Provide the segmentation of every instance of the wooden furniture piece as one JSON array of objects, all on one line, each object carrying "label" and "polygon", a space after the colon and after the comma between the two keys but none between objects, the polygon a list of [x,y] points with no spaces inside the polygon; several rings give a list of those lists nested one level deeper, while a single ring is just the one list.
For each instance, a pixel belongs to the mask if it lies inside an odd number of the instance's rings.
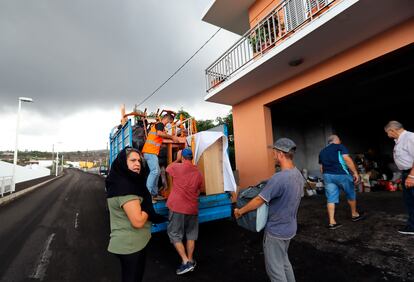
[{"label": "wooden furniture piece", "polygon": [[223,141],[221,137],[212,145],[205,150],[201,156],[199,160],[197,165],[199,169],[203,176],[204,180],[206,195],[218,194],[224,192],[224,187],[223,164]]}]

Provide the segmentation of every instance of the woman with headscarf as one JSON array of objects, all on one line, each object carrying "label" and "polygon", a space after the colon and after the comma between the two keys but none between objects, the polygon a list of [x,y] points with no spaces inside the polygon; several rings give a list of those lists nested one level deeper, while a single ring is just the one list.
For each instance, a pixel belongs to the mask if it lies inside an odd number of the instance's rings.
[{"label": "woman with headscarf", "polygon": [[146,247],[151,237],[151,223],[159,223],[167,220],[156,213],[153,207],[151,196],[146,187],[146,182],[148,171],[143,164],[143,158],[138,150],[128,147],[120,152],[112,164],[109,174],[106,180],[107,196],[108,208],[110,212],[110,219],[111,231],[108,251],[114,254],[120,259],[122,272],[122,282],[142,281],[145,267],[145,257]]}]

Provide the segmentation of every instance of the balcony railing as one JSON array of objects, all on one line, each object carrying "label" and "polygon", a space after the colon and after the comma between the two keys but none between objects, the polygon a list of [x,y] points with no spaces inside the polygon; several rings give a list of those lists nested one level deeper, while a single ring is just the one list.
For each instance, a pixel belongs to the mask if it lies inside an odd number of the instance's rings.
[{"label": "balcony railing", "polygon": [[210,66],[206,70],[207,93],[222,82],[228,79],[235,73],[250,62],[261,56],[275,46],[285,38],[308,23],[312,22],[316,18],[326,9],[334,3],[342,0],[284,0],[279,4],[267,16],[254,27],[249,30],[230,48]]}]

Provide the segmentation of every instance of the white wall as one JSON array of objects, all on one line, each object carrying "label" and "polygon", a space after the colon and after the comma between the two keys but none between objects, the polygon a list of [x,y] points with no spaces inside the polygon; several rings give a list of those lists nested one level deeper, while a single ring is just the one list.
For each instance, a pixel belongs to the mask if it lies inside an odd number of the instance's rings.
[{"label": "white wall", "polygon": [[[37,165],[33,165],[28,167],[16,166],[16,183],[22,182],[50,175],[50,170]],[[1,161],[0,162],[0,177],[7,176],[12,176],[13,164]]]},{"label": "white wall", "polygon": [[38,160],[39,166],[47,168],[45,167],[49,167],[52,166],[53,162],[52,160],[39,160],[39,162]]},{"label": "white wall", "polygon": [[80,168],[80,166],[79,162],[75,162],[67,161],[66,163],[67,165],[71,165],[75,168]]}]

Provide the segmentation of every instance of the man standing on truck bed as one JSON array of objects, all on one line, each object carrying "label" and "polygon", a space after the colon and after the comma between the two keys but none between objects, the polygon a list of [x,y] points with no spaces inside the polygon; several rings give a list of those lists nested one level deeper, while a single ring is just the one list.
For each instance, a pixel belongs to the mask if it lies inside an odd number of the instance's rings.
[{"label": "man standing on truck bed", "polygon": [[[182,154],[178,153],[177,160],[170,164],[166,170],[173,180],[173,186],[167,202],[167,206],[170,210],[169,215],[169,222],[167,232],[171,242],[176,249],[182,260],[182,263],[176,271],[176,274],[180,275],[190,271],[193,271],[196,265],[193,255],[195,245],[198,235],[198,197],[204,186],[202,176],[196,166],[192,164],[193,155],[191,149],[185,148],[182,152]],[[185,247],[183,243],[184,235],[187,241]]]},{"label": "man standing on truck bed", "polygon": [[158,196],[158,181],[160,174],[160,169],[158,157],[162,143],[163,143],[163,139],[170,139],[177,142],[177,137],[167,134],[164,130],[165,126],[169,123],[173,122],[173,118],[171,114],[166,114],[162,117],[161,122],[157,122],[156,124],[152,125],[142,150],[145,159],[148,165],[150,172],[148,176],[146,186],[149,191],[155,200],[159,199]]}]

